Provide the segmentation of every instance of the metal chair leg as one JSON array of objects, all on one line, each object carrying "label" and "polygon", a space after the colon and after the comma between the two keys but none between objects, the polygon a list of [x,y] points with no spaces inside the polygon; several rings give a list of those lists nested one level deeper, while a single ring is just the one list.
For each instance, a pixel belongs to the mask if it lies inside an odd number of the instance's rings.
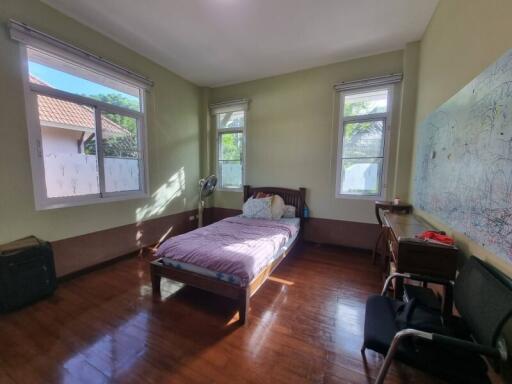
[{"label": "metal chair leg", "polygon": [[404,330],[397,332],[392,341],[380,370],[376,379],[375,384],[383,384],[388,371],[394,356],[398,348],[400,341],[404,338],[411,336],[415,336],[427,339],[432,340],[432,335],[433,334],[413,329],[404,329]]}]

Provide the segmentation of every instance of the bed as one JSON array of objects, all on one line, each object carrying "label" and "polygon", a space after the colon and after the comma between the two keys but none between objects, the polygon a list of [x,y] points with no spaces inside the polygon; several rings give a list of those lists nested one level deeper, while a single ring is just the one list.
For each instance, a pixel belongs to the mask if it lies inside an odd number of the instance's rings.
[{"label": "bed", "polygon": [[239,321],[243,324],[247,323],[250,299],[257,291],[280,263],[294,248],[300,241],[305,199],[305,188],[291,189],[272,187],[258,187],[244,186],[244,201],[259,192],[280,195],[286,204],[296,206],[296,218],[273,220],[248,219],[238,216],[225,219],[210,225],[167,240],[159,248],[156,254],[158,258],[150,263],[150,269],[153,293],[160,296],[160,284],[162,276],[170,279],[232,299],[239,303]]}]

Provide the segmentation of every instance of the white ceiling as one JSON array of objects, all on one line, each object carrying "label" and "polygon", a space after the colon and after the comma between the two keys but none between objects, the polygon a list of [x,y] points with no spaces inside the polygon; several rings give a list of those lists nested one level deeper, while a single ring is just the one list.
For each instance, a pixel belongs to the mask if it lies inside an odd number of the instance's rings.
[{"label": "white ceiling", "polygon": [[201,86],[216,86],[256,79],[403,48],[406,43],[420,39],[436,7],[438,0],[86,0],[41,0],[49,5],[125,45],[187,79]]}]

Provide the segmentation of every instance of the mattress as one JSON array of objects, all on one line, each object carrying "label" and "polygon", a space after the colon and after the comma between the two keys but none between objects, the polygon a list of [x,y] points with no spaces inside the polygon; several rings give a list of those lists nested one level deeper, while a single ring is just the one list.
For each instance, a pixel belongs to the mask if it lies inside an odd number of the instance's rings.
[{"label": "mattress", "polygon": [[[196,273],[235,285],[246,286],[258,273],[288,250],[298,236],[300,228],[300,218],[284,218],[277,220],[261,220],[238,217],[225,219],[217,223],[211,225],[168,240],[160,248],[156,255],[162,257],[163,264],[174,268]],[[187,234],[190,241],[194,240],[193,236],[212,240],[204,246],[210,248],[221,247],[228,248],[235,244],[238,245],[247,243],[251,244],[248,252],[242,252],[236,255],[234,262],[242,260],[251,267],[241,272],[235,268],[236,272],[230,272],[230,268],[222,263],[210,263],[216,267],[207,267],[206,263],[202,262],[204,258],[211,257],[206,250],[204,256],[196,257],[193,262],[188,262],[186,255],[179,258],[176,256],[181,252],[180,243]],[[254,241],[255,234],[259,233],[256,229],[265,228],[265,233],[271,233],[271,239],[265,242],[272,242],[272,251],[269,255],[269,246],[266,247],[264,260],[257,263],[252,260],[258,252],[253,252],[251,247],[259,247],[258,241]],[[189,253],[198,253],[199,249],[192,250],[188,248]],[[226,235],[229,231],[232,238],[226,240]],[[280,232],[288,233],[288,236],[281,236]],[[288,227],[288,231],[282,229]],[[216,258],[223,255],[215,255]],[[221,241],[216,240],[221,237]],[[226,227],[229,223],[230,227]]]}]

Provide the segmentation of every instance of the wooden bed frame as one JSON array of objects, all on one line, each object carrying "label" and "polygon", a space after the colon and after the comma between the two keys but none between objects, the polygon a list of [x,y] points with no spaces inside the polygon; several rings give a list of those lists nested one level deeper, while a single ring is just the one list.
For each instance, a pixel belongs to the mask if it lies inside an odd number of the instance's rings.
[{"label": "wooden bed frame", "polygon": [[239,319],[242,324],[247,324],[250,299],[257,291],[280,263],[291,251],[301,239],[303,215],[305,200],[305,188],[300,188],[296,190],[284,188],[270,187],[262,187],[256,188],[246,185],[244,188],[244,202],[256,193],[261,192],[280,195],[287,205],[292,205],[296,207],[296,216],[301,218],[301,229],[299,234],[289,248],[279,257],[261,271],[245,288],[196,273],[174,268],[172,266],[164,265],[161,258],[151,262],[150,267],[153,295],[160,295],[160,285],[161,277],[165,277],[197,288],[201,289],[238,301],[239,305]]}]

